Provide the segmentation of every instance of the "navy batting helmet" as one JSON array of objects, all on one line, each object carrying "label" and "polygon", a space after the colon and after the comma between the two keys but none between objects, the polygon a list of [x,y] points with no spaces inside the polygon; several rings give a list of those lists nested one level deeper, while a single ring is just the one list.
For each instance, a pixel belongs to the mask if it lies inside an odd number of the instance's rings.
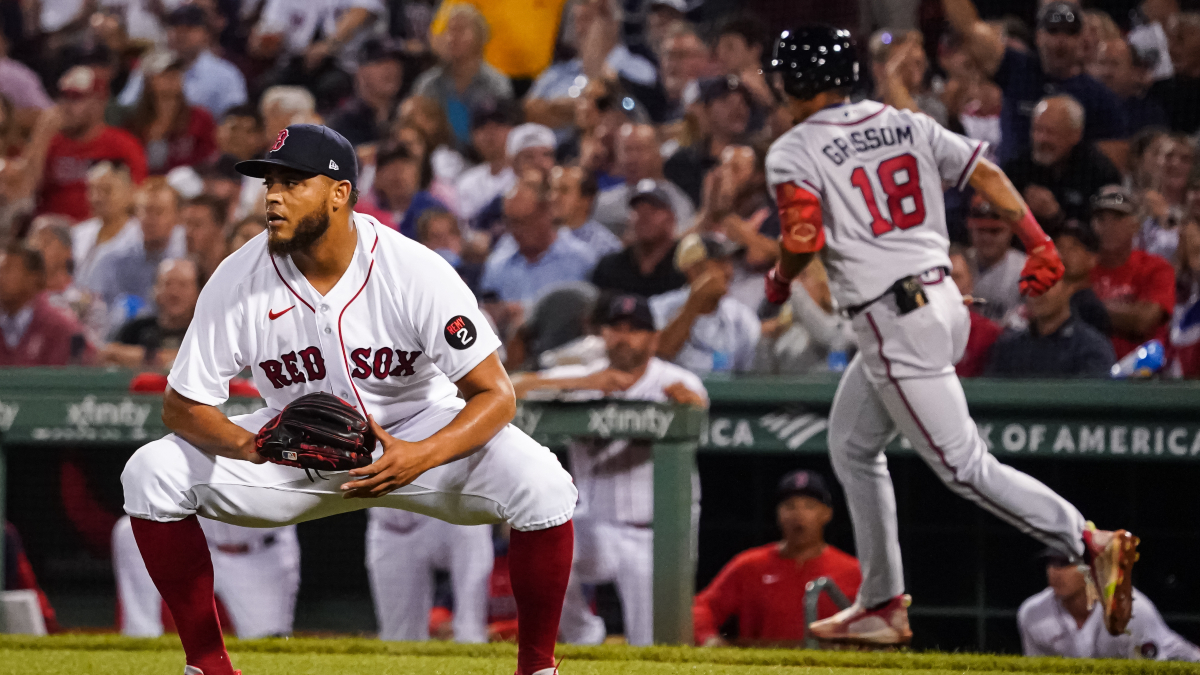
[{"label": "navy batting helmet", "polygon": [[849,31],[824,25],[810,25],[782,31],[775,41],[770,65],[772,70],[781,74],[782,86],[786,94],[799,99],[810,99],[823,91],[851,86],[859,80],[859,66],[854,44]]}]

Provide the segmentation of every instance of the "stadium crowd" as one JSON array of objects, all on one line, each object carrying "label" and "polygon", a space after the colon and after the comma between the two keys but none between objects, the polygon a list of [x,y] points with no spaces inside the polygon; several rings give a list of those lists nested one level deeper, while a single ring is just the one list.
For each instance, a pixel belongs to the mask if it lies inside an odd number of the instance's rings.
[{"label": "stadium crowd", "polygon": [[[236,173],[234,163],[261,155],[291,123],[325,123],[354,143],[359,159],[359,210],[433,249],[453,265],[475,293],[504,342],[504,362],[512,373],[575,366],[573,388],[620,393],[634,381],[610,364],[614,324],[655,334],[648,354],[694,374],[807,374],[842,370],[856,348],[849,323],[835,307],[819,260],[805,270],[784,307],[765,303],[762,276],[776,263],[779,222],[763,166],[767,147],[792,124],[764,65],[776,26],[809,20],[812,2],[779,3],[767,12],[681,0],[553,0],[538,2],[386,0],[98,0],[0,4],[0,366],[113,365],[162,373],[169,370],[205,281],[228,254],[265,230],[262,182]],[[1124,16],[1065,2],[1042,3],[1032,25],[1012,16],[982,19],[971,0],[858,4],[862,80],[853,95],[923,112],[953,131],[990,143],[989,156],[1002,166],[1061,251],[1067,274],[1048,294],[1025,300],[1016,289],[1025,256],[992,206],[968,192],[946,191],[954,280],[973,301],[971,339],[958,373],[965,377],[1108,377],[1115,363],[1152,339],[1165,347],[1164,378],[1200,378],[1200,171],[1195,158],[1200,121],[1200,8],[1182,0],[1147,0]],[[782,550],[798,559],[823,555],[829,492],[793,476],[780,487]],[[699,596],[697,639],[712,642],[723,619],[748,606],[732,593],[733,570]],[[704,403],[700,381],[653,397]],[[763,628],[765,610],[750,608],[742,623],[784,640],[797,635]],[[857,565],[843,573],[847,594],[857,585]]]},{"label": "stadium crowd", "polygon": [[[168,370],[203,282],[227,254],[263,229],[261,185],[233,171],[235,162],[261,154],[288,123],[322,122],[341,132],[359,149],[361,210],[436,250],[461,272],[505,340],[505,363],[513,371],[592,361],[603,354],[593,309],[614,292],[647,296],[661,337],[657,355],[697,373],[801,374],[841,369],[855,348],[846,322],[833,306],[821,265],[813,264],[796,283],[802,287],[782,309],[764,304],[761,276],[775,262],[778,221],[762,168],[765,149],[791,124],[762,66],[772,43],[764,22],[750,13],[711,11],[675,0],[550,2],[507,13],[489,2],[326,2],[171,0],[153,3],[49,2],[3,15],[0,68],[0,234],[7,243],[0,273],[0,365],[106,364]],[[1032,27],[1013,17],[982,21],[970,0],[942,0],[934,18],[894,11],[891,24],[860,35],[864,77],[855,95],[923,111],[955,131],[985,141],[1063,253],[1068,275],[1052,293],[1026,301],[1016,291],[1024,254],[987,203],[954,189],[946,194],[957,283],[975,301],[971,344],[958,370],[962,376],[1100,377],[1137,346],[1156,339],[1166,347],[1165,377],[1200,378],[1200,172],[1194,171],[1200,67],[1200,14],[1171,0],[1145,2],[1128,18],[1060,2],[1042,6]]]}]

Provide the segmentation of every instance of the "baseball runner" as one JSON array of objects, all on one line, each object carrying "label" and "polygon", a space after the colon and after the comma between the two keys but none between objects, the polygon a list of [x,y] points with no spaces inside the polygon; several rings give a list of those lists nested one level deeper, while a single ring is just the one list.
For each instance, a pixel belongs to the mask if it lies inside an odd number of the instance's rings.
[{"label": "baseball runner", "polygon": [[[197,516],[248,527],[276,527],[373,506],[403,509],[465,526],[504,522],[511,524],[510,567],[520,629],[516,675],[550,675],[555,671],[554,644],[571,563],[576,490],[553,454],[509,424],[516,408],[512,386],[495,352],[500,345],[469,290],[438,254],[354,211],[357,158],[346,139],[326,127],[300,124],[282,130],[265,158],[238,163],[242,174],[264,179],[267,229],[224,261],[207,283],[168,380],[163,417],[173,434],[142,447],[131,457],[122,476],[126,510],[147,570],[175,619],[186,656],[185,675],[233,675],[214,608],[212,561]],[[249,367],[268,407],[247,415],[227,419],[215,406],[226,400],[229,379]]]},{"label": "baseball runner", "polygon": [[1030,253],[1020,280],[1021,293],[1039,295],[1058,282],[1064,270],[1058,254],[1004,174],[982,156],[987,145],[947,131],[925,115],[870,101],[850,104],[847,94],[859,73],[850,33],[820,25],[782,32],[774,44],[773,77],[797,124],[769,148],[767,171],[781,217],[781,260],[765,279],[769,301],[781,304],[790,294],[790,282],[819,251],[828,270],[831,291],[841,311],[850,318],[860,349],[842,378],[830,412],[829,444],[834,472],[845,488],[864,580],[852,607],[809,628],[819,639],[887,644],[906,643],[911,639],[898,538],[894,492],[882,448],[897,428],[950,489],[1041,541],[1089,564],[1102,598],[1107,630],[1121,634],[1130,616],[1132,570],[1138,539],[1126,531],[1097,531],[1071,504],[1031,477],[1001,464],[990,454],[970,415],[953,366],[963,354],[969,331],[969,314],[955,285],[947,281],[950,266],[943,200],[943,180],[961,189],[970,184],[998,209]]},{"label": "baseball runner", "polygon": [[437,569],[449,572],[454,601],[453,628],[455,642],[482,643],[488,641],[488,587],[494,560],[491,525],[460,526],[415,513],[391,509],[369,509],[366,544],[366,564],[369,576],[380,638],[384,640],[424,641],[429,639],[430,614],[434,598],[434,576]]},{"label": "baseball runner", "polygon": [[[569,464],[581,497],[576,514],[576,554],[561,622],[561,637],[566,643],[601,644],[607,636],[604,621],[589,608],[580,585],[614,582],[621,604],[627,643],[637,646],[653,644],[653,467],[650,444],[625,441],[575,440],[568,445]],[[707,393],[699,377],[681,367],[655,357],[659,337],[649,304],[641,297],[621,294],[612,299],[601,319],[607,357],[589,365],[564,365],[520,378],[515,384],[518,391],[571,390],[570,397],[582,399],[606,396],[627,400],[684,403],[707,407]],[[693,522],[699,526],[699,479],[693,474]]]},{"label": "baseball runner", "polygon": [[[212,559],[215,593],[227,610],[236,635],[242,639],[291,635],[295,604],[300,578],[300,550],[294,526],[275,528],[246,528],[206,519],[201,522]],[[157,637],[163,634],[162,601],[138,550],[129,516],[123,516],[113,529],[113,563],[121,609],[121,631],[123,635],[138,637]]]}]

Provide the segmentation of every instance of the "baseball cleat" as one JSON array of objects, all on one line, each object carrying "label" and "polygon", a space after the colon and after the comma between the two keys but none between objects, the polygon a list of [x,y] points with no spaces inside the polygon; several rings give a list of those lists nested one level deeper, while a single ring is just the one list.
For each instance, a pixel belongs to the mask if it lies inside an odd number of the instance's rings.
[{"label": "baseball cleat", "polygon": [[[203,670],[194,666],[185,665],[184,675],[204,675]],[[238,670],[233,671],[234,675],[241,675],[241,671]]]},{"label": "baseball cleat", "polygon": [[829,618],[811,623],[808,627],[809,633],[821,641],[880,645],[903,645],[911,642],[912,634],[908,619],[907,609],[911,604],[911,596],[904,594],[895,597],[880,609],[866,609],[857,602]]},{"label": "baseball cleat", "polygon": [[1137,549],[1141,539],[1125,530],[1108,531],[1096,529],[1095,525],[1089,521],[1083,534],[1092,580],[1097,590],[1104,614],[1106,628],[1110,635],[1117,636],[1125,632],[1132,613],[1132,567],[1139,557]]}]

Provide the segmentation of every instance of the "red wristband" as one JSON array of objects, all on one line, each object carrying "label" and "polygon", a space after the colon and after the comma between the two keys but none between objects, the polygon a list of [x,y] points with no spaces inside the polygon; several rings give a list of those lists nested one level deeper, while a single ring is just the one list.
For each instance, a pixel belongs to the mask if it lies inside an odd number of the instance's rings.
[{"label": "red wristband", "polygon": [[1051,238],[1047,235],[1038,223],[1030,210],[1026,208],[1021,219],[1013,227],[1014,232],[1022,242],[1029,253],[1033,253],[1042,246],[1052,242]]}]

